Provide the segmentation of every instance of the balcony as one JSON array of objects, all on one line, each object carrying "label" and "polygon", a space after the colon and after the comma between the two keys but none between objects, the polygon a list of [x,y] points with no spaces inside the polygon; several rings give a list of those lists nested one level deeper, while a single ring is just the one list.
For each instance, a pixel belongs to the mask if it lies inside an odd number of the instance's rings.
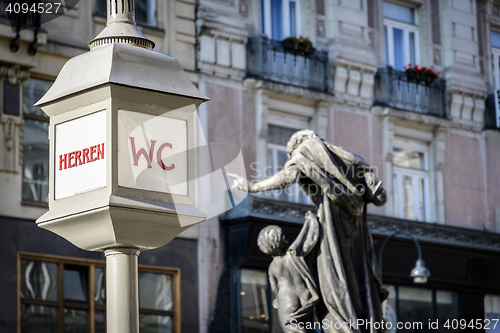
[{"label": "balcony", "polygon": [[440,79],[430,83],[412,80],[407,77],[405,72],[394,70],[390,67],[385,68],[379,68],[375,77],[374,105],[390,107],[439,117],[448,118],[448,114],[446,102],[446,84],[445,80]]},{"label": "balcony", "polygon": [[328,91],[328,53],[324,51],[316,51],[310,54],[303,52],[294,52],[286,50],[280,41],[269,40],[265,37],[257,37],[249,38],[247,46],[247,77],[287,84],[320,91]]}]

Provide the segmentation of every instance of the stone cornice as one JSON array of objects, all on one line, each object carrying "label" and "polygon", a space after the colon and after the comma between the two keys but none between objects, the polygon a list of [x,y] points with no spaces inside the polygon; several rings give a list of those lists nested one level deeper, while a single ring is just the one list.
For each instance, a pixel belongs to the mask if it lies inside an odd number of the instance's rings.
[{"label": "stone cornice", "polygon": [[376,235],[388,236],[397,231],[405,231],[410,233],[421,241],[439,244],[472,248],[492,251],[500,251],[500,234],[488,231],[462,228],[446,225],[412,221],[402,220],[380,216],[370,215],[368,218],[368,225],[371,232]]},{"label": "stone cornice", "polygon": [[[462,228],[446,225],[437,224],[404,220],[375,215],[368,215],[368,225],[372,234],[376,236],[388,236],[397,231],[405,231],[414,235],[419,241],[436,244],[458,247],[462,247],[480,250],[495,251],[500,251],[500,234],[492,232],[479,230]],[[271,220],[292,222],[299,223],[303,222],[305,213],[310,210],[315,211],[314,206],[272,200],[257,196],[249,195],[247,199],[237,208],[238,212],[230,212],[223,218],[228,220],[237,218],[250,217]]]}]

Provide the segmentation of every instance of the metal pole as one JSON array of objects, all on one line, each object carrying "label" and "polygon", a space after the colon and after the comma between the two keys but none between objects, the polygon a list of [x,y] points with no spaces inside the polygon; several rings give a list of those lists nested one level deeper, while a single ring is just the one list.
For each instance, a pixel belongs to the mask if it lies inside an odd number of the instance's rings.
[{"label": "metal pole", "polygon": [[106,295],[107,333],[139,333],[139,322],[138,281],[138,257],[140,250],[133,248],[117,248],[115,249],[109,249],[105,251],[106,261]]}]

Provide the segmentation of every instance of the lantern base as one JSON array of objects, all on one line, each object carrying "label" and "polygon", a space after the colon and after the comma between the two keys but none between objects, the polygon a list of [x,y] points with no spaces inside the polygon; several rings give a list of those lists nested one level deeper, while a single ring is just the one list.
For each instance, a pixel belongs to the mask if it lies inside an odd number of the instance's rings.
[{"label": "lantern base", "polygon": [[206,216],[202,212],[191,206],[179,204],[168,204],[145,200],[133,200],[112,195],[107,205],[88,210],[78,211],[63,208],[49,211],[38,219],[36,223],[40,227],[55,233],[82,249],[94,251],[102,251],[109,248],[134,247],[142,250],[158,248],[166,244],[188,228],[206,220]]}]

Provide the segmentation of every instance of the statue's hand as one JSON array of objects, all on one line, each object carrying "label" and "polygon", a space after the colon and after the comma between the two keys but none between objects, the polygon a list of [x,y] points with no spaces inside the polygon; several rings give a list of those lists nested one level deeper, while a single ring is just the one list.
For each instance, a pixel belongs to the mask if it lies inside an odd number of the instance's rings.
[{"label": "statue's hand", "polygon": [[242,190],[248,192],[248,181],[242,177],[235,175],[231,175],[235,178],[231,187],[234,189]]}]

